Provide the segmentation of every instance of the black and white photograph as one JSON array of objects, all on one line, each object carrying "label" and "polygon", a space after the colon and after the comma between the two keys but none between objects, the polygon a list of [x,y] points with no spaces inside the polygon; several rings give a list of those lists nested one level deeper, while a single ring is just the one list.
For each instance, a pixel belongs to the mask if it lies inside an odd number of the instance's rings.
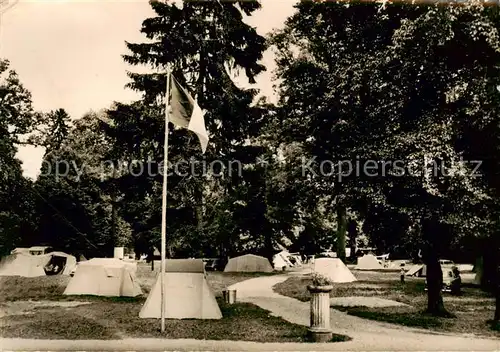
[{"label": "black and white photograph", "polygon": [[500,351],[500,0],[0,0],[0,351]]}]

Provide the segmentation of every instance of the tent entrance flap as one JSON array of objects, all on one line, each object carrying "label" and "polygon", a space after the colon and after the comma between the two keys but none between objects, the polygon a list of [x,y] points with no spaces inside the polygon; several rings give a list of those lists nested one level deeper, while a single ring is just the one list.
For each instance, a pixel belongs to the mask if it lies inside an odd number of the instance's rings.
[{"label": "tent entrance flap", "polygon": [[44,268],[46,275],[56,275],[61,274],[64,270],[66,266],[67,262],[67,257],[53,256],[49,262]]}]

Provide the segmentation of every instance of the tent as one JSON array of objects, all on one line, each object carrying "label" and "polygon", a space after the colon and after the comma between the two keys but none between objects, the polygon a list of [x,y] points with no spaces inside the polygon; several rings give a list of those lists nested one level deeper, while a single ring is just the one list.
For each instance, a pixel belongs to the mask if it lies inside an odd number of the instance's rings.
[{"label": "tent", "polygon": [[69,275],[75,268],[77,264],[76,257],[67,254],[63,252],[52,252],[46,255],[51,257],[50,259],[44,268],[46,275]]},{"label": "tent", "polygon": [[333,282],[337,283],[341,283],[357,281],[354,275],[350,271],[344,263],[338,258],[319,258],[314,261],[314,272],[315,272],[330,279]]},{"label": "tent", "polygon": [[136,263],[130,263],[114,258],[94,258],[90,260],[78,263],[75,274],[64,291],[64,295],[85,295],[108,296],[119,296],[134,297],[142,294],[142,291],[135,278],[135,273],[137,269]]},{"label": "tent", "polygon": [[418,277],[426,276],[426,266],[422,264],[418,264],[411,266],[407,273],[405,274],[408,276],[420,276]]},{"label": "tent", "polygon": [[247,254],[239,257],[231,258],[228,262],[223,272],[272,272],[273,268],[269,262],[269,260],[263,257],[251,254]]},{"label": "tent", "polygon": [[27,248],[19,247],[12,250],[10,254],[23,253],[29,253],[30,249],[31,248]]},{"label": "tent", "polygon": [[74,256],[61,252],[52,252],[48,254],[32,255],[26,252],[18,252],[6,257],[2,262],[0,269],[0,276],[13,276],[34,277],[59,274],[68,275],[75,266],[76,264],[76,259]]},{"label": "tent", "polygon": [[[293,258],[293,259],[288,259],[290,262],[296,266],[300,266],[303,265],[302,258],[300,254],[301,253],[290,253],[290,257]],[[295,261],[295,265],[292,261],[294,259]]]},{"label": "tent", "polygon": [[357,265],[354,269],[362,270],[366,270],[383,269],[383,266],[380,264],[375,256],[371,254],[366,254],[363,256],[358,258]]},{"label": "tent", "polygon": [[[166,259],[165,281],[166,307],[165,317],[171,319],[222,319],[222,314],[214,295],[205,278],[204,262],[200,259]],[[139,318],[161,318],[161,275],[158,273],[156,281],[148,297],[139,314]]]},{"label": "tent", "polygon": [[45,276],[46,274],[44,270],[45,265],[47,265],[51,258],[47,255],[35,256],[25,252],[20,252],[7,256],[3,262],[2,260],[2,265],[0,269],[0,276],[13,276],[32,277]]},{"label": "tent", "polygon": [[293,265],[289,260],[288,258],[291,254],[286,251],[282,251],[278,253],[273,257],[273,265],[274,269],[280,270],[284,267],[292,267]]}]

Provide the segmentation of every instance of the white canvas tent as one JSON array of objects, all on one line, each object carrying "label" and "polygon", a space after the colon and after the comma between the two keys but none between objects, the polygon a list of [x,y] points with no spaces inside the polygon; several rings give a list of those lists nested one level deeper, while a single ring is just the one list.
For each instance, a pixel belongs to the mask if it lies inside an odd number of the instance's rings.
[{"label": "white canvas tent", "polygon": [[125,262],[121,260],[113,258],[95,258],[90,260],[78,263],[75,274],[64,291],[64,295],[85,295],[108,296],[119,296],[134,297],[142,294],[142,291],[135,278],[135,273],[137,268],[136,263]]},{"label": "white canvas tent", "polygon": [[29,253],[30,249],[31,248],[27,248],[19,247],[12,250],[10,254],[23,253]]},{"label": "white canvas tent", "polygon": [[371,254],[366,254],[363,256],[358,258],[357,263],[357,267],[356,265],[355,269],[362,270],[370,270],[383,269],[383,266],[380,264],[375,256]]},{"label": "white canvas tent", "polygon": [[223,272],[272,272],[273,269],[268,259],[263,257],[251,254],[247,254],[239,257],[231,258],[228,262]]},{"label": "white canvas tent", "polygon": [[[295,266],[299,266],[303,265],[302,258],[300,254],[301,253],[290,253],[290,257],[293,257],[291,258],[295,259]],[[290,263],[291,261],[289,257],[289,259]]]},{"label": "white canvas tent", "polygon": [[338,258],[319,258],[314,261],[314,272],[315,272],[330,279],[333,283],[343,283],[357,281],[355,277],[343,262]]},{"label": "white canvas tent", "polygon": [[412,266],[411,266],[407,273],[405,274],[408,276],[417,276],[421,277],[422,276],[426,276],[426,266],[422,264],[416,264]]},{"label": "white canvas tent", "polygon": [[11,276],[34,277],[58,274],[69,275],[76,265],[76,259],[74,256],[61,252],[52,252],[48,254],[36,255],[32,255],[26,252],[22,251],[7,256],[2,262],[0,269],[0,276]]},{"label": "white canvas tent", "polygon": [[[204,262],[200,259],[170,259],[165,261],[165,281],[164,285],[166,298],[166,307],[165,318],[174,319],[222,319],[222,314],[214,295],[205,278]],[[158,275],[155,283],[146,301],[139,314],[139,318],[161,318],[161,276]]]},{"label": "white canvas tent", "polygon": [[274,269],[280,270],[284,267],[291,267],[293,266],[291,262],[290,262],[288,258],[291,254],[286,251],[282,251],[273,256],[273,265]]},{"label": "white canvas tent", "polygon": [[45,264],[46,266],[52,257],[46,255],[42,256],[35,256],[25,252],[19,252],[14,254],[7,256],[3,262],[0,268],[0,276],[13,276],[32,277],[45,276],[46,274],[44,270]]}]

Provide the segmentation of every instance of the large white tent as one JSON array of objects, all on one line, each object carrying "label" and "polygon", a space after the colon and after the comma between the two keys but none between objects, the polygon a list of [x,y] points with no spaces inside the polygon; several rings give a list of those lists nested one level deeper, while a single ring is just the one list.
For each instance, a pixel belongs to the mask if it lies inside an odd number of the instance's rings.
[{"label": "large white tent", "polygon": [[0,267],[0,276],[13,276],[34,277],[57,274],[69,275],[76,265],[76,259],[74,256],[61,252],[53,252],[46,254],[36,255],[32,255],[24,251],[18,251],[20,252],[15,252],[2,260]]},{"label": "large white tent", "polygon": [[251,254],[248,254],[233,258],[229,260],[223,272],[272,272],[273,268],[270,263],[268,259],[263,257]]},{"label": "large white tent", "polygon": [[[165,280],[164,284],[166,301],[166,307],[165,318],[174,319],[222,319],[222,314],[214,295],[205,278],[204,262],[200,259],[170,259],[166,261]],[[161,318],[161,275],[158,275],[155,283],[146,301],[139,314],[139,318]]]},{"label": "large white tent", "polygon": [[78,263],[74,276],[69,283],[64,292],[65,295],[85,295],[108,296],[119,296],[134,297],[142,294],[142,290],[136,280],[135,273],[137,268],[136,263],[132,263],[113,258],[95,258],[90,260]]},{"label": "large white tent", "polygon": [[317,273],[328,278],[335,283],[343,283],[357,281],[355,277],[343,262],[338,258],[319,258],[314,261],[314,266],[313,270]]},{"label": "large white tent", "polygon": [[363,256],[358,258],[357,263],[357,267],[356,265],[355,269],[362,270],[370,270],[383,269],[383,267],[379,262],[375,256],[371,254],[366,254]]}]

